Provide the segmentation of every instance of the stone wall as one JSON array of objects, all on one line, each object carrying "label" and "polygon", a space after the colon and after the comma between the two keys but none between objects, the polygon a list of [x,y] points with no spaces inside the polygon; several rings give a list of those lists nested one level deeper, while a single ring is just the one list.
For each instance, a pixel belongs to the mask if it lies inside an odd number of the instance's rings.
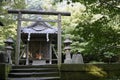
[{"label": "stone wall", "polygon": [[11,66],[9,64],[1,63],[0,64],[0,80],[7,80],[8,74],[10,70]]},{"label": "stone wall", "polygon": [[61,80],[116,80],[120,79],[120,64],[62,64],[61,67]]}]

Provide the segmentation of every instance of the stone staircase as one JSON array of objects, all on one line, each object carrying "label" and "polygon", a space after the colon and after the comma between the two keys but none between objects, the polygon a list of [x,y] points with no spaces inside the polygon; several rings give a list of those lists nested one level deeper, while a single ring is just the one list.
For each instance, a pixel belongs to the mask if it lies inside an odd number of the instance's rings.
[{"label": "stone staircase", "polygon": [[60,80],[59,71],[57,65],[52,65],[54,64],[50,65],[26,65],[12,66],[12,68],[8,76],[8,80]]}]

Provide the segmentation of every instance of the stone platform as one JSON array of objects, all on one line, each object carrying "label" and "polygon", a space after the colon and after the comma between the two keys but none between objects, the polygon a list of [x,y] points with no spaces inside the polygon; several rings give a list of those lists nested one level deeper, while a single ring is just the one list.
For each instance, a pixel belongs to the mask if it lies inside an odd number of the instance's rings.
[{"label": "stone platform", "polygon": [[32,65],[42,65],[46,64],[46,60],[33,60]]}]

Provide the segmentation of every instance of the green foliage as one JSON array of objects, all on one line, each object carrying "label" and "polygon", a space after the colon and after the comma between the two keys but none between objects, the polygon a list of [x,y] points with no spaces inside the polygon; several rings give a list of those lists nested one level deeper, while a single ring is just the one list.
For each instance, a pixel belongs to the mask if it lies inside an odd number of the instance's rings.
[{"label": "green foliage", "polygon": [[[120,42],[119,41],[120,37],[119,39],[120,34],[119,36],[120,28],[119,29],[120,24],[120,16],[116,9],[117,8],[112,8],[108,6],[110,5],[103,4],[101,5],[105,5],[103,6],[100,5],[102,4],[96,0],[96,2],[91,2],[88,4],[86,4],[87,8],[88,9],[84,12],[86,13],[90,16],[89,17],[83,14],[83,15],[86,19],[82,21],[84,22],[79,22],[79,24],[78,24],[73,32],[74,35],[77,36],[81,37],[83,40],[83,42],[81,42],[78,38],[79,44],[82,43],[87,42],[87,44],[88,45],[84,46],[84,50],[81,52],[85,54],[83,55],[91,55],[97,57],[92,59],[94,59],[100,61],[102,60],[103,62],[103,57],[104,59],[107,55],[107,57],[111,58],[117,54],[119,54],[120,52],[118,48],[116,47],[119,46]],[[83,48],[82,46],[80,49]],[[111,52],[112,54],[112,55],[110,54]]]},{"label": "green foliage", "polygon": [[25,0],[11,0],[13,1],[9,0],[5,0],[5,1],[0,2],[0,12],[1,10],[0,15],[0,22],[1,22],[5,25],[1,27],[0,25],[0,35],[1,33],[0,38],[0,50],[2,50],[3,49],[4,41],[5,40],[10,36],[15,38],[16,34],[16,22],[14,20],[15,16],[7,14],[7,10],[10,9],[24,9],[26,5],[25,4]]},{"label": "green foliage", "polygon": [[[101,0],[72,0],[75,2],[71,2],[70,1],[70,0],[66,3],[65,1],[58,3],[56,7],[57,11],[65,11],[71,12],[71,17],[62,17],[62,27],[63,33],[62,38],[63,36],[63,42],[65,38],[69,33],[69,36],[72,40],[73,41],[71,45],[72,47],[72,53],[76,53],[76,51],[78,51],[82,53],[84,57],[85,57],[89,58],[88,61],[92,60],[99,61],[104,61],[105,58],[109,58],[107,57],[108,55],[110,59],[111,58],[118,55],[119,53],[120,52],[118,47],[120,43],[119,39],[120,33],[119,35],[120,30],[119,25],[120,27],[120,20],[119,9],[115,7],[119,5],[116,0],[115,1],[117,4],[113,3],[109,3],[113,0],[109,0],[104,2]],[[64,8],[59,6],[63,5],[64,3]],[[70,3],[68,5],[68,2],[70,2]],[[113,5],[114,4],[114,6],[109,6],[112,5]],[[112,55],[110,54],[111,52],[112,54]]]},{"label": "green foliage", "polygon": [[[118,4],[111,2],[113,0],[110,0],[103,2],[103,0],[72,0],[75,2],[71,2],[70,0],[67,2],[63,1],[61,3],[57,3],[56,6],[56,10],[59,11],[71,12],[71,17],[62,17],[62,27],[63,33],[62,38],[63,36],[63,42],[65,38],[69,33],[69,36],[72,40],[73,41],[71,45],[72,49],[72,53],[76,53],[76,51],[77,51],[81,52],[87,61],[103,61],[109,57],[110,58],[117,56],[120,52],[119,50],[120,38],[119,39],[120,33],[119,35],[120,30],[119,25],[120,27],[120,20],[119,9],[115,7],[119,5],[116,0],[114,1]],[[115,6],[110,6],[110,5],[114,5]],[[64,4],[64,9],[63,7]],[[69,4],[67,3],[69,2]]]}]

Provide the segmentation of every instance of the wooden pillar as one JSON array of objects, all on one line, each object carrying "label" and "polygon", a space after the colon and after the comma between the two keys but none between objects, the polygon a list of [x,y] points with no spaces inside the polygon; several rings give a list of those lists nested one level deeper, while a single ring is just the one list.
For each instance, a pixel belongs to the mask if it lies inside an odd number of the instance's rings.
[{"label": "wooden pillar", "polygon": [[16,43],[16,47],[15,60],[15,64],[18,65],[19,65],[19,59],[20,51],[20,47],[21,35],[21,19],[22,15],[20,11],[18,14],[18,18],[17,31],[17,36]]},{"label": "wooden pillar", "polygon": [[51,40],[49,46],[49,50],[50,54],[49,52],[50,56],[49,64],[52,64],[52,47]]},{"label": "wooden pillar", "polygon": [[27,46],[26,50],[27,48],[26,53],[26,65],[30,64],[29,63],[29,58],[28,60],[29,56],[29,41],[27,41]]},{"label": "wooden pillar", "polygon": [[61,14],[58,14],[58,39],[57,37],[58,41],[57,39],[58,43],[57,47],[58,49],[58,64],[60,67],[61,63],[61,57],[62,59],[61,54]]}]

